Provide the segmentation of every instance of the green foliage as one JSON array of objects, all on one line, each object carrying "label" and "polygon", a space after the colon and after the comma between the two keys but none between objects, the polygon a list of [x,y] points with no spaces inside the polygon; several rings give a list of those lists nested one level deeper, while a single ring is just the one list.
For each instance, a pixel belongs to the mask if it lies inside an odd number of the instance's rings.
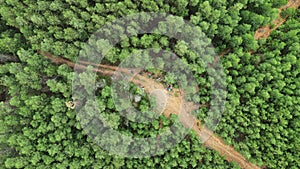
[{"label": "green foliage", "polygon": [[288,8],[284,10],[281,14],[283,17],[293,16],[297,13],[296,12],[294,8]]},{"label": "green foliage", "polygon": [[278,8],[287,4],[288,2],[288,0],[274,0],[272,1],[273,7]]},{"label": "green foliage", "polygon": [[[19,49],[24,48],[28,47],[27,46],[26,42],[23,36],[19,31],[19,30],[13,27],[7,26],[5,20],[4,21],[0,15],[0,50],[1,54],[13,54],[15,55]],[[7,59],[7,61],[13,60],[11,61],[16,61],[18,60],[13,58],[11,59]],[[0,57],[0,62],[2,62],[3,56]]]},{"label": "green foliage", "polygon": [[[223,65],[229,68],[228,74],[232,77],[231,82],[228,87],[229,91],[228,103],[226,111],[224,112],[222,121],[218,127],[218,131],[224,139],[250,159],[258,164],[265,165],[271,168],[298,168],[299,164],[296,159],[300,157],[297,145],[299,144],[298,136],[299,138],[298,122],[300,117],[298,112],[299,106],[299,89],[298,76],[300,71],[298,54],[299,54],[299,23],[299,11],[295,18],[288,19],[286,23],[277,30],[272,33],[263,46],[255,53],[251,55],[242,52],[228,55],[223,59]],[[233,56],[241,58],[236,61],[231,60]],[[238,61],[239,64],[233,64]]]},{"label": "green foliage", "polygon": [[[96,83],[96,103],[87,101],[87,105],[97,105],[98,112],[86,106],[89,118],[102,116],[110,127],[128,135],[139,138],[156,137],[176,121],[178,117],[174,115],[168,118],[162,115],[148,123],[133,122],[120,115],[113,101],[111,79],[93,75],[89,66],[90,72],[82,73],[77,77],[71,68],[66,65],[56,65],[37,53],[37,50],[47,51],[75,62],[80,50],[91,35],[107,22],[126,15],[141,12],[155,12],[168,13],[188,19],[208,36],[219,53],[227,49],[231,52],[220,58],[225,69],[228,93],[225,111],[216,132],[229,144],[239,151],[248,159],[256,164],[270,168],[299,168],[299,155],[300,88],[299,33],[300,17],[299,10],[288,8],[281,13],[283,17],[289,16],[288,21],[271,35],[267,40],[256,41],[253,36],[256,29],[273,21],[278,15],[277,7],[287,4],[287,0],[242,0],[238,1],[214,0],[201,1],[195,0],[151,1],[147,0],[135,1],[130,0],[92,1],[83,0],[79,1],[68,0],[64,1],[32,1],[4,0],[0,3],[0,156],[0,168],[169,168],[238,168],[237,164],[229,163],[215,151],[204,148],[195,132],[191,132],[178,144],[162,154],[147,158],[128,158],[113,156],[94,143],[93,138],[86,135],[83,129],[90,121],[78,121],[79,116],[74,109],[66,107],[66,102],[78,99],[72,97],[72,81],[74,77],[80,87],[85,88],[89,95],[94,95],[94,79]],[[208,115],[209,103],[212,97],[211,84],[204,63],[188,46],[185,42],[155,34],[145,34],[128,37],[116,45],[103,60],[104,64],[117,65],[133,53],[144,57],[134,57],[132,64],[137,67],[147,63],[146,69],[160,77],[167,84],[176,84],[179,80],[188,93],[194,93],[189,99],[204,105],[196,111],[198,118],[202,120]],[[140,52],[139,49],[156,48],[154,54],[160,53],[162,49],[175,53],[192,71],[199,90],[194,87],[188,88],[185,75],[175,76],[174,72],[161,72],[162,67],[171,67],[174,63],[158,59],[158,68],[151,65],[151,52]],[[153,112],[149,112],[151,101],[136,85],[130,84],[130,94],[141,96],[141,101],[133,105],[141,112],[140,116],[152,117]],[[98,40],[93,43],[99,49],[106,50],[105,41]],[[115,140],[108,136],[102,136],[105,140],[115,144],[123,140]],[[172,31],[176,28],[161,24],[161,30]],[[125,30],[121,27],[113,28],[120,32],[135,32],[130,28]],[[213,64],[214,57],[201,56]],[[115,39],[110,30],[105,33]],[[180,131],[184,127],[179,125],[175,128]],[[122,151],[132,151],[123,147]],[[208,49],[202,52],[209,53]],[[151,28],[146,22],[145,26]],[[249,51],[254,52],[250,56]],[[128,106],[124,101],[124,107]],[[176,133],[169,130],[171,134]]]}]

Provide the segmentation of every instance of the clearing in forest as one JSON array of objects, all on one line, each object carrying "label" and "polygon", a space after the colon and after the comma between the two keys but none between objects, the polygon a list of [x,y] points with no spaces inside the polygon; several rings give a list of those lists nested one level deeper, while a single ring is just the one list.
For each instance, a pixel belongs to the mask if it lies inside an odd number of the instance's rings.
[{"label": "clearing in forest", "polygon": [[[146,76],[138,74],[135,74],[135,76],[132,80],[136,85],[143,86],[146,93],[150,94],[156,91],[165,92],[164,94],[167,95],[167,102],[165,106],[163,112],[166,117],[168,117],[172,114],[177,114],[180,120],[186,128],[191,128],[196,131],[200,138],[205,141],[203,145],[217,151],[222,155],[226,157],[226,160],[235,162],[243,168],[248,169],[254,169],[259,167],[249,162],[238,152],[232,147],[225,144],[223,140],[219,137],[215,136],[212,131],[200,125],[200,121],[195,118],[195,117],[189,113],[199,108],[199,106],[197,106],[191,102],[186,102],[183,98],[184,91],[180,91],[180,89],[173,89],[173,92],[168,92],[164,85]],[[65,59],[61,57],[56,57],[49,53],[41,51],[39,51],[40,54],[45,56],[53,62],[57,64],[66,64],[74,68],[75,64],[70,61]],[[104,65],[98,64],[98,69],[94,69],[95,72],[110,76],[112,76],[118,67]],[[79,66],[77,63],[76,67],[82,69],[86,69],[86,65],[96,65],[86,62],[80,62]],[[130,70],[123,69],[122,72],[130,73]],[[199,105],[202,106],[207,106],[205,105]]]},{"label": "clearing in forest", "polygon": [[[164,98],[164,108],[163,112],[166,117],[169,117],[171,113],[179,115],[179,117],[184,126],[191,128],[196,131],[196,132],[203,141],[205,139],[204,146],[211,148],[217,151],[222,155],[229,161],[233,161],[240,165],[241,168],[250,169],[261,168],[249,162],[238,152],[231,146],[226,145],[223,140],[219,137],[215,136],[213,132],[206,128],[200,125],[200,121],[189,113],[197,109],[200,107],[190,102],[186,102],[183,98],[183,92],[179,89],[174,89],[172,93],[168,92],[163,84],[158,82],[153,79],[149,78],[145,75],[135,74],[135,76],[131,81],[137,85],[143,86],[146,93],[151,94],[159,92],[157,96],[161,95],[168,96]],[[80,69],[86,69],[86,66],[89,65],[97,66],[99,68],[94,70],[95,72],[100,73],[104,75],[113,76],[116,70],[119,70],[123,72],[130,73],[130,71],[125,69],[121,69],[117,67],[108,65],[98,64],[88,63],[90,62],[78,61],[80,62],[75,66]],[[268,38],[273,30],[277,29],[281,25],[286,21],[287,17],[283,18],[280,14],[277,19],[272,22],[275,26],[271,29],[271,25],[264,26],[258,29],[255,33],[255,39],[257,40],[261,38]],[[61,57],[56,57],[49,53],[41,51],[39,51],[40,54],[45,56],[49,59],[54,63],[59,64],[66,64],[74,69],[75,64],[68,60]],[[290,0],[287,4],[279,8],[280,12],[289,7],[296,9],[300,6],[300,0]],[[221,57],[231,51],[227,50],[222,53]],[[217,62],[219,57],[214,61]],[[208,106],[206,105],[199,105],[202,106]],[[140,72],[138,70],[134,72]]]},{"label": "clearing in forest", "polygon": [[[200,138],[205,141],[203,145],[217,151],[222,155],[225,156],[226,160],[236,162],[241,168],[250,169],[261,168],[249,162],[238,152],[231,146],[225,144],[222,138],[216,136],[213,132],[206,128],[200,125],[200,121],[190,114],[193,110],[200,108],[194,104],[189,102],[185,102],[183,98],[184,91],[182,91],[179,89],[173,89],[173,93],[166,90],[166,86],[158,82],[153,79],[147,77],[147,75],[135,74],[135,76],[131,81],[137,85],[143,86],[146,93],[150,94],[148,95],[155,94],[158,98],[160,95],[164,97],[163,103],[164,101],[163,110],[163,114],[168,117],[173,113],[179,115],[179,117],[184,126],[191,128],[196,131]],[[274,26],[269,25],[261,27],[255,33],[254,38],[257,40],[263,38],[268,38],[273,30],[277,29],[281,25],[286,21],[286,16],[284,19],[280,14],[277,19],[272,22]],[[89,65],[97,66],[99,68],[94,70],[94,71],[103,75],[113,76],[116,70],[119,69],[118,67],[100,64],[94,64],[87,62],[79,61],[75,68],[79,69],[86,69],[86,66]],[[74,63],[61,57],[56,57],[49,53],[41,51],[39,51],[40,54],[45,56],[53,62],[57,64],[66,64],[71,67],[75,67]],[[297,9],[300,5],[300,0],[290,0],[287,4],[279,8],[280,12],[288,8],[292,8]],[[219,56],[214,59],[216,63],[221,57],[231,51],[228,49]],[[122,72],[130,73],[130,71],[126,69],[121,69]],[[210,106],[208,105],[199,105],[202,106]],[[138,70],[134,72],[140,72]]]}]

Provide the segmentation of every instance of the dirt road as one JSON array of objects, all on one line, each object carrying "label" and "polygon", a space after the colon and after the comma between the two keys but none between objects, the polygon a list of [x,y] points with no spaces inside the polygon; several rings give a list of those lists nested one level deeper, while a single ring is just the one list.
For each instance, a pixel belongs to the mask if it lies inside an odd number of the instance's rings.
[{"label": "dirt road", "polygon": [[[286,21],[287,17],[284,18],[279,14],[277,18],[272,22],[274,25],[273,29],[272,27],[271,29],[271,25],[264,26],[258,29],[255,33],[254,38],[257,40],[263,38],[268,38],[273,30],[275,30]],[[300,6],[300,0],[289,0],[289,2],[285,5],[279,8],[278,10],[281,12],[285,9],[290,7],[296,9]]]},{"label": "dirt road", "polygon": [[[137,85],[143,86],[145,91],[149,94],[153,92],[154,90],[158,90],[165,93],[164,94],[168,96],[167,99],[167,103],[163,112],[165,116],[169,117],[171,113],[172,114],[178,114],[179,118],[185,127],[190,128],[196,131],[201,139],[205,141],[204,146],[211,148],[217,151],[222,155],[225,156],[228,161],[233,161],[239,164],[242,168],[249,169],[256,169],[260,168],[249,162],[238,152],[232,147],[225,144],[220,137],[215,136],[212,131],[211,131],[206,128],[201,126],[200,121],[190,114],[190,112],[199,108],[200,107],[190,102],[185,102],[182,95],[183,91],[176,89],[172,92],[168,92],[165,86],[158,82],[153,79],[143,76],[139,74],[135,74],[135,76],[131,81]],[[59,64],[66,64],[69,66],[74,68],[75,64],[61,57],[56,57],[49,53],[41,51],[37,52],[45,56],[49,59],[54,63]],[[110,76],[114,75],[115,71],[119,68],[112,66],[103,65],[98,64],[99,69],[94,69],[95,72]],[[76,65],[77,69],[86,69],[86,66],[90,64],[87,62],[79,62],[81,63]],[[123,69],[119,71],[130,73],[127,69]]]}]

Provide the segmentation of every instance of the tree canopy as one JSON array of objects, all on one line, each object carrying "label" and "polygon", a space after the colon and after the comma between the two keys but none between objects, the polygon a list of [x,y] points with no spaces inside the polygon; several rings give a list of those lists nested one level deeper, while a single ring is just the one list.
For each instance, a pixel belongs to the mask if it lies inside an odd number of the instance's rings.
[{"label": "tree canopy", "polygon": [[[139,138],[153,137],[159,142],[165,141],[160,136],[167,130],[173,139],[184,130],[184,125],[178,124],[179,118],[176,114],[167,117],[162,114],[152,121],[147,123],[134,122],[125,118],[119,111],[113,96],[113,79],[103,74],[91,75],[84,72],[78,75],[69,65],[76,62],[83,49],[87,49],[85,55],[95,54],[93,46],[104,51],[108,48],[106,41],[89,39],[105,24],[118,18],[141,12],[156,12],[172,14],[190,22],[207,37],[206,41],[194,41],[190,45],[181,40],[154,33],[136,34],[137,24],[131,23],[132,28],[125,29],[118,25],[104,33],[115,41],[117,33],[134,35],[119,41],[100,62],[107,66],[117,66],[133,53],[142,57],[135,57],[130,64],[134,69],[146,64],[145,69],[139,73],[159,82],[167,88],[172,84],[172,93],[182,86],[189,95],[188,100],[200,104],[199,108],[192,113],[203,122],[207,116],[211,116],[209,108],[218,106],[218,102],[210,103],[214,98],[213,86],[225,83],[209,77],[208,67],[214,67],[216,62],[222,63],[226,76],[227,94],[225,108],[215,133],[244,156],[251,163],[269,168],[300,168],[299,157],[300,99],[300,52],[300,14],[299,9],[287,8],[280,15],[288,19],[266,39],[255,40],[254,34],[258,28],[272,23],[279,15],[278,7],[288,4],[286,0],[242,0],[238,1],[228,0],[175,0],[171,1],[163,0],[153,1],[147,0],[101,1],[75,0],[53,1],[47,0],[31,1],[5,0],[0,2],[0,168],[73,168],[223,168],[241,168],[237,163],[228,160],[217,151],[207,148],[195,131],[191,130],[179,143],[158,155],[144,158],[131,158],[114,155],[94,142],[99,138],[91,138],[84,129],[93,121],[80,121],[80,117],[75,108],[80,106],[73,94],[74,81],[77,77],[78,88],[85,88],[88,94],[95,94],[95,102],[86,102],[90,105],[97,103],[97,110],[88,107],[83,107],[88,113],[86,119],[92,119],[100,116],[108,122],[108,126],[128,136]],[[127,109],[127,101],[142,114],[131,118],[152,118],[151,111],[152,100],[139,85],[132,83],[121,86],[129,91],[128,96],[129,100],[120,100]],[[128,140],[117,139],[106,133],[107,128],[102,128],[102,139],[121,151],[130,152],[140,148],[142,153],[147,153],[147,148],[160,152],[159,147],[146,147],[142,145],[118,147],[118,143],[122,141],[134,145]],[[172,71],[167,72],[160,69],[162,66],[172,68],[177,62],[167,62],[165,58],[173,58],[177,56],[191,71],[197,87],[192,86],[187,82],[188,76]],[[207,66],[190,46],[212,42],[213,48],[198,49],[208,61]],[[56,64],[58,57],[48,59],[38,51],[46,51],[67,60],[69,64]],[[159,29],[171,32],[177,28],[165,24],[163,20],[157,22]],[[156,28],[149,26],[150,20],[146,17],[139,19],[145,23],[144,27],[154,32]],[[153,65],[151,55],[160,55]],[[190,35],[196,34],[190,30],[183,30]],[[139,52],[149,48],[154,50],[149,52]],[[209,57],[214,54],[213,49],[219,56]],[[174,93],[178,98],[182,93]],[[163,50],[170,52],[164,55]],[[134,102],[134,96],[139,98]],[[90,132],[96,130],[91,127]],[[169,128],[173,125],[173,131]]]}]

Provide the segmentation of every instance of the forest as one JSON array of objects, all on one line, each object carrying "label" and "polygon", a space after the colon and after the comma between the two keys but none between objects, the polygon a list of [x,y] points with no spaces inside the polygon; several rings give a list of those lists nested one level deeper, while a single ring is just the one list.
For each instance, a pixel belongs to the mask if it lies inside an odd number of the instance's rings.
[{"label": "forest", "polygon": [[295,169],[300,168],[300,12],[300,0],[139,0],[23,0],[2,0],[0,6],[0,168],[41,169],[56,168],[60,169],[101,168],[107,169],[124,168],[210,168],[231,169],[246,168]]}]

